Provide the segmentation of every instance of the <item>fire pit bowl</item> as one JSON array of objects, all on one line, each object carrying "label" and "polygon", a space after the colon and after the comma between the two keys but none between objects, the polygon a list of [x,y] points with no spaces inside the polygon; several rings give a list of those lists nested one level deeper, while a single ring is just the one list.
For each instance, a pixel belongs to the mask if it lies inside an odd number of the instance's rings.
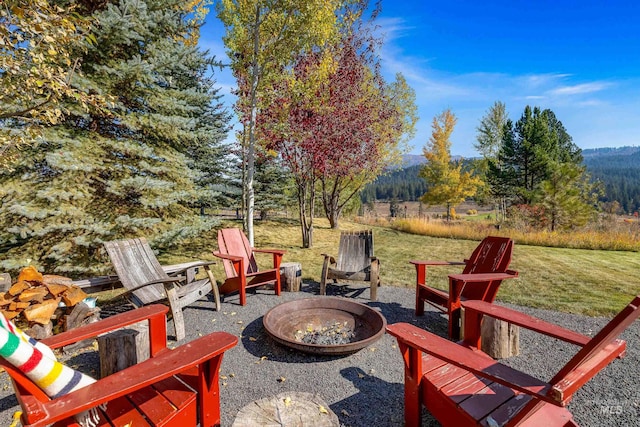
[{"label": "fire pit bowl", "polygon": [[[274,340],[283,345],[306,353],[328,355],[343,355],[353,353],[377,341],[385,332],[386,320],[379,312],[366,305],[342,298],[330,297],[319,297],[292,301],[278,305],[265,314],[263,321],[264,326],[268,333]],[[340,334],[346,331],[350,337],[343,343],[329,344],[321,343],[305,342],[300,339],[306,332],[323,331],[329,335],[335,335],[336,331]]]}]

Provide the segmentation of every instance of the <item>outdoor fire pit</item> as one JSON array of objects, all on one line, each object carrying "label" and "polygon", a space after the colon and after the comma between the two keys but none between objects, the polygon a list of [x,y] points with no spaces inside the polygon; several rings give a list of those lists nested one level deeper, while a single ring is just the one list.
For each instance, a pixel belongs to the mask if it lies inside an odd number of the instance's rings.
[{"label": "outdoor fire pit", "polygon": [[365,347],[378,340],[384,333],[386,325],[386,319],[377,311],[366,305],[343,298],[329,297],[319,297],[287,302],[279,305],[267,312],[263,319],[264,327],[272,338],[281,344],[307,353],[329,355],[341,355],[353,353]]}]

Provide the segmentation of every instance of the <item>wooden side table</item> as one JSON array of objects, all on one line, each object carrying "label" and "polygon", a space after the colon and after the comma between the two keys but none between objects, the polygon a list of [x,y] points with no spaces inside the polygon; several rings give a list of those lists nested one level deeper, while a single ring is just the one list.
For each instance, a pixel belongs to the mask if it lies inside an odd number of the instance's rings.
[{"label": "wooden side table", "polygon": [[281,283],[284,291],[295,292],[300,291],[302,276],[301,264],[296,262],[285,262],[280,264]]}]

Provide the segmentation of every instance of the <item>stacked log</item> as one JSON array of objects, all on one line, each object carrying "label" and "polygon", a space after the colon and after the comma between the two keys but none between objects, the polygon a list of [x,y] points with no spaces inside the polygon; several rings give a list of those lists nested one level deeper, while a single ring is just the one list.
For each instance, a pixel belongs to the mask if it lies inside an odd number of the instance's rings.
[{"label": "stacked log", "polygon": [[49,335],[56,329],[67,330],[69,326],[64,324],[67,316],[74,308],[86,298],[87,294],[78,287],[72,284],[72,279],[63,276],[44,274],[37,271],[33,266],[23,268],[16,282],[5,292],[0,294],[0,311],[7,318],[23,329],[27,330],[35,328],[35,338],[41,339]]}]

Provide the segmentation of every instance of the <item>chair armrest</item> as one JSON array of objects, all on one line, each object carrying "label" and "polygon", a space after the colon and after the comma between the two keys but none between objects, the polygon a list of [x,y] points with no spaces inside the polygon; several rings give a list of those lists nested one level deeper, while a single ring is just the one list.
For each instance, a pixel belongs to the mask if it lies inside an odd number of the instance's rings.
[{"label": "chair armrest", "polygon": [[515,310],[480,300],[465,300],[460,303],[466,311],[465,318],[471,320],[474,314],[480,314],[487,315],[500,320],[555,338],[580,346],[584,346],[590,341],[589,337],[548,322],[542,320]]},{"label": "chair armrest", "polygon": [[453,265],[466,265],[466,263],[465,262],[455,261],[433,261],[429,260],[425,261],[417,260],[411,260],[408,262],[417,266],[432,266]]},{"label": "chair armrest", "polygon": [[190,262],[166,266],[162,266],[163,270],[168,274],[178,274],[188,270],[192,268],[202,267],[216,264],[216,261],[193,261],[195,262]]},{"label": "chair armrest", "polygon": [[[95,382],[78,390],[45,403],[38,404],[40,410],[48,414],[47,423],[52,423],[134,392],[173,375],[186,371],[219,356],[237,344],[238,337],[225,332],[215,332],[183,345],[173,350],[166,350],[151,358]],[[218,370],[211,372],[217,382]]]},{"label": "chair armrest", "polygon": [[336,264],[336,261],[334,257],[328,254],[323,253],[321,254],[324,258],[326,263],[327,262],[330,264]]},{"label": "chair armrest", "polygon": [[547,395],[551,389],[551,385],[527,374],[501,364],[491,358],[483,352],[460,345],[428,332],[413,325],[405,323],[398,323],[387,326],[387,332],[397,338],[398,342],[420,352],[429,354],[437,358],[477,375],[548,402],[561,406],[560,402]]},{"label": "chair armrest", "polygon": [[286,252],[285,250],[269,249],[260,249],[252,248],[253,252],[264,253],[269,253],[283,256]]},{"label": "chair armrest", "polygon": [[459,274],[449,275],[450,279],[467,283],[481,282],[485,282],[493,280],[502,280],[514,278],[518,277],[518,273],[510,270],[504,273],[497,273]]},{"label": "chair armrest", "polygon": [[[160,304],[155,304],[115,315],[99,321],[75,328],[70,330],[41,340],[41,342],[52,348],[57,348],[90,338],[146,320],[150,320],[150,338],[164,333],[166,343],[166,315],[169,309],[167,306]],[[164,330],[162,331],[156,330],[159,328]]]},{"label": "chair armrest", "polygon": [[231,261],[234,262],[238,262],[242,260],[243,258],[239,256],[224,254],[223,254],[219,252],[213,252],[213,255],[222,259],[226,259]]}]

